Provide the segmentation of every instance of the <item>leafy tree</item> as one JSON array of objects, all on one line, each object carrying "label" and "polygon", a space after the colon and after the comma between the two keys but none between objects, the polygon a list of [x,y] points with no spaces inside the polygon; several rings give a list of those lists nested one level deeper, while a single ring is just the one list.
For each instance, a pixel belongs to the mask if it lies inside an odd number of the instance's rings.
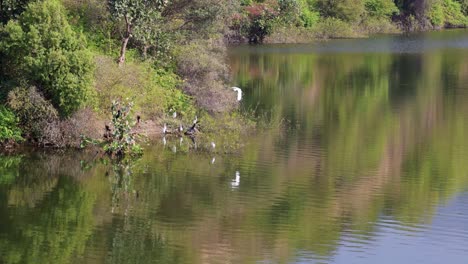
[{"label": "leafy tree", "polygon": [[22,140],[21,134],[21,130],[18,127],[18,120],[14,113],[2,105],[0,105],[0,143],[10,140],[18,141]]},{"label": "leafy tree", "polygon": [[16,17],[23,12],[30,0],[0,0],[0,22],[1,24],[5,24],[11,19]]},{"label": "leafy tree", "polygon": [[433,25],[438,26],[465,26],[468,22],[467,18],[463,15],[462,7],[460,3],[453,0],[439,0],[431,3],[431,5],[427,15]]},{"label": "leafy tree", "polygon": [[275,11],[276,8],[263,3],[257,3],[259,4],[254,4],[245,8],[247,15],[247,22],[243,24],[245,25],[243,30],[248,37],[250,43],[261,43],[267,35],[271,33],[274,25],[275,20],[279,13]]},{"label": "leafy tree", "polygon": [[123,19],[124,29],[118,62],[119,64],[123,64],[125,61],[125,56],[129,39],[136,34],[136,38],[146,42],[153,37],[151,35],[147,36],[144,30],[146,26],[156,23],[163,8],[168,4],[168,0],[108,0],[108,7],[112,18],[118,21]]},{"label": "leafy tree", "polygon": [[464,15],[467,16],[468,16],[468,0],[458,0],[458,2],[459,2],[461,6],[461,10]]},{"label": "leafy tree", "polygon": [[86,48],[86,42],[83,36],[74,32],[67,20],[67,16],[64,8],[58,0],[48,0],[31,3],[17,21],[9,21],[1,32],[0,52],[3,56],[3,74],[19,83],[24,81],[38,87],[45,97],[52,102],[53,106],[57,108],[62,116],[68,116],[83,105],[91,95],[90,87],[92,82],[93,64],[91,54]]},{"label": "leafy tree", "polygon": [[365,8],[367,12],[370,16],[380,18],[389,17],[394,14],[398,12],[398,8],[397,8],[392,0],[366,0],[365,3]]},{"label": "leafy tree", "polygon": [[344,21],[351,22],[355,22],[359,20],[364,12],[365,8],[364,7],[364,1],[358,0],[317,0],[316,5],[321,15],[325,17],[331,17],[340,19]]},{"label": "leafy tree", "polygon": [[300,19],[302,22],[302,26],[306,27],[310,27],[314,25],[318,22],[320,18],[320,14],[316,11],[314,6],[315,2],[316,1],[310,0],[301,0],[300,3],[300,8],[301,12],[300,15]]}]

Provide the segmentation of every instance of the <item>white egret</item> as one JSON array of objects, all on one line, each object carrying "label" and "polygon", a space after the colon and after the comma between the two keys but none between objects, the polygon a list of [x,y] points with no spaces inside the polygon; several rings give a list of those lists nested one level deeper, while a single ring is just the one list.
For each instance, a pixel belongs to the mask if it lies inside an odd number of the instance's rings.
[{"label": "white egret", "polygon": [[232,87],[232,91],[233,89],[236,93],[237,91],[237,101],[241,101],[242,99],[242,90],[238,87]]},{"label": "white egret", "polygon": [[175,119],[177,117],[177,113],[175,110],[172,115],[173,118]]},{"label": "white egret", "polygon": [[198,122],[198,118],[196,115],[194,121],[193,119],[193,124],[196,124]]},{"label": "white egret", "polygon": [[179,126],[179,132],[183,132],[183,127],[181,123]]},{"label": "white egret", "polygon": [[236,171],[236,175],[235,179],[231,181],[231,187],[236,188],[240,185],[240,172],[238,171]]},{"label": "white egret", "polygon": [[211,142],[211,145],[212,149],[215,149],[216,145],[214,142]]},{"label": "white egret", "polygon": [[216,160],[216,158],[214,156],[211,161],[211,164],[214,164]]},{"label": "white egret", "polygon": [[167,141],[165,137],[164,136],[162,140],[163,142],[164,147],[167,143]]},{"label": "white egret", "polygon": [[163,134],[166,134],[167,132],[167,126],[165,123],[163,129]]}]

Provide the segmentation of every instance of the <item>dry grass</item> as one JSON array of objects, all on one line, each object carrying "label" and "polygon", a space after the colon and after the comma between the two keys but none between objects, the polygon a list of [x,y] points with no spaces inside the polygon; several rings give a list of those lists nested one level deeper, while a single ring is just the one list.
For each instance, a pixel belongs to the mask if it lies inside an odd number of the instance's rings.
[{"label": "dry grass", "polygon": [[207,40],[203,41],[194,42],[181,48],[178,58],[178,73],[183,77],[184,81],[183,89],[190,95],[193,96],[198,106],[212,113],[219,112],[224,112],[233,110],[236,106],[236,95],[231,91],[227,85],[229,78],[229,70],[225,60],[225,48],[224,43],[220,40]]}]

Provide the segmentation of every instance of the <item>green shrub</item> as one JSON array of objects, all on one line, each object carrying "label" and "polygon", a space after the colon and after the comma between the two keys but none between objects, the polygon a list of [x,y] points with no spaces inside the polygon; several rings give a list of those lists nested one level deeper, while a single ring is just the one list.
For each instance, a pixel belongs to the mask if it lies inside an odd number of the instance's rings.
[{"label": "green shrub", "polygon": [[307,8],[303,8],[300,15],[300,19],[302,23],[302,25],[300,26],[307,27],[311,27],[316,24],[317,24],[320,18],[320,14],[316,11],[311,11],[311,10]]},{"label": "green shrub", "polygon": [[439,0],[432,3],[429,10],[427,15],[432,24],[439,27],[446,26],[464,26],[468,25],[468,18],[464,14],[462,10],[462,6],[460,3],[453,0]]},{"label": "green shrub", "polygon": [[395,24],[393,24],[389,18],[368,17],[365,21],[362,22],[360,26],[362,29],[366,34],[387,33],[397,33],[400,31],[399,30]]},{"label": "green shrub", "polygon": [[23,80],[36,85],[44,95],[59,111],[62,116],[68,116],[86,103],[92,94],[91,89],[93,66],[90,52],[86,48],[86,42],[83,36],[73,31],[68,22],[66,13],[64,8],[58,0],[47,0],[30,3],[17,21],[10,21],[2,31],[2,38],[0,42],[0,51],[4,56],[4,62],[8,70],[7,76],[18,81]]},{"label": "green shrub", "polygon": [[398,12],[398,9],[392,0],[365,0],[365,8],[367,13],[372,17],[383,18],[387,18]]},{"label": "green shrub", "polygon": [[453,0],[443,0],[445,23],[450,26],[464,26],[468,25],[468,18],[464,16],[462,12],[462,8],[461,4]]},{"label": "green shrub", "polygon": [[468,17],[468,0],[459,0],[461,6],[461,10],[464,15]]},{"label": "green shrub", "polygon": [[278,7],[269,5],[265,3],[255,3],[245,7],[245,15],[240,23],[241,25],[241,31],[243,35],[247,37],[250,43],[262,43],[265,37],[272,32],[275,22],[277,22],[278,12],[277,13]]},{"label": "green shrub", "polygon": [[12,112],[4,106],[0,104],[0,143],[2,143],[6,141],[21,141],[22,139],[21,135],[21,131],[18,126],[18,119],[13,112]]},{"label": "green shrub", "polygon": [[301,7],[301,2],[297,0],[278,0],[278,3],[280,12],[279,14],[283,23],[294,25],[298,25],[300,22]]},{"label": "green shrub", "polygon": [[290,26],[283,27],[276,27],[274,31],[270,35],[265,38],[264,42],[267,43],[309,43],[315,41],[315,37],[314,32],[311,28],[300,27]]},{"label": "green shrub", "polygon": [[22,13],[27,5],[30,1],[31,0],[1,0],[0,3],[0,24],[5,24],[9,21],[8,20],[16,18],[18,15]]},{"label": "green shrub", "polygon": [[432,24],[432,25],[437,26],[443,26],[445,22],[444,11],[443,5],[439,3],[436,3],[432,5],[428,13],[428,17]]},{"label": "green shrub", "polygon": [[44,130],[50,123],[55,122],[58,118],[58,114],[55,108],[40,94],[34,86],[29,88],[17,88],[11,91],[8,96],[8,105],[15,113],[19,120],[19,124],[26,136],[37,139],[43,137]]},{"label": "green shrub", "polygon": [[136,143],[137,135],[131,131],[136,123],[135,118],[131,117],[133,104],[132,102],[113,101],[111,109],[112,115],[112,134],[108,141],[104,147],[104,149],[108,154],[117,156],[121,157],[127,154],[134,155],[140,155],[142,151],[141,147]]},{"label": "green shrub", "polygon": [[97,101],[98,109],[105,115],[109,115],[110,111],[109,106],[113,100],[128,98],[134,102],[133,111],[138,114],[144,119],[153,119],[161,116],[171,108],[176,109],[177,112],[188,115],[194,113],[193,103],[189,97],[176,88],[181,84],[180,78],[175,74],[169,71],[153,69],[149,63],[134,63],[127,61],[124,67],[119,67],[113,58],[104,56],[97,56],[96,61],[96,89],[98,92]]},{"label": "green shrub", "polygon": [[315,37],[320,39],[337,38],[349,37],[348,38],[359,36],[356,32],[352,30],[352,26],[348,23],[336,18],[325,18],[316,25],[313,29]]},{"label": "green shrub", "polygon": [[337,19],[348,22],[360,22],[361,18],[365,11],[364,1],[360,0],[316,0],[315,6],[317,7],[317,11],[319,11],[322,17],[336,18]]}]

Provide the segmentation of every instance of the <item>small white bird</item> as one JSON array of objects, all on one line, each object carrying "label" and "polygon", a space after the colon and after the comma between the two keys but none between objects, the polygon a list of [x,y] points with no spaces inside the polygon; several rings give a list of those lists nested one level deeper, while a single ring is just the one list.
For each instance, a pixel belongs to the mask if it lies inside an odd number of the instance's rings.
[{"label": "small white bird", "polygon": [[213,142],[211,142],[211,146],[214,150],[216,146],[217,145]]},{"label": "small white bird", "polygon": [[167,132],[167,126],[165,123],[163,129],[163,134],[166,134]]},{"label": "small white bird", "polygon": [[193,124],[196,124],[198,122],[198,118],[196,115],[194,121],[193,119]]},{"label": "small white bird", "polygon": [[231,186],[232,188],[236,188],[239,187],[240,183],[240,172],[238,171],[236,171],[236,175],[235,179],[231,181]]},{"label": "small white bird", "polygon": [[179,126],[179,132],[183,132],[183,127],[181,123]]},{"label": "small white bird", "polygon": [[214,164],[216,160],[216,158],[214,156],[211,161],[211,164]]},{"label": "small white bird", "polygon": [[241,101],[242,99],[242,90],[238,87],[232,87],[232,91],[233,89],[236,93],[237,91],[237,101]]},{"label": "small white bird", "polygon": [[173,118],[175,119],[177,117],[177,113],[175,110],[172,115]]}]

